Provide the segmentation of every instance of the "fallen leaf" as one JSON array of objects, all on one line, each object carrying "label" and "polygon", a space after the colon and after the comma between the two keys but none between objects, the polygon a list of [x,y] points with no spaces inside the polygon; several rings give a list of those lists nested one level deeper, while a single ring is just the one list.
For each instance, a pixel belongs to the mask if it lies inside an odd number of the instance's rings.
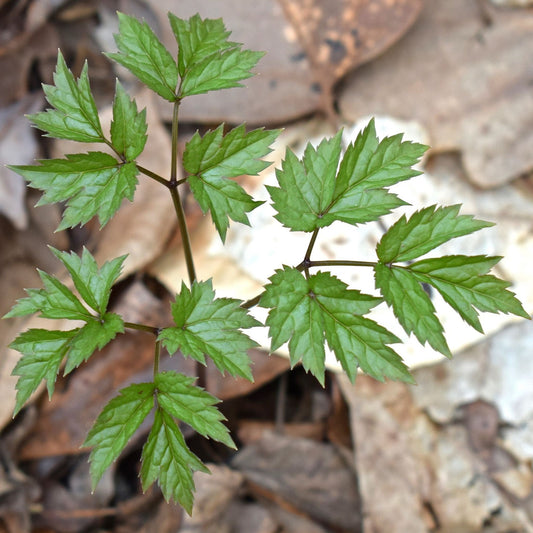
[{"label": "fallen leaf", "polygon": [[[269,513],[276,521],[282,529],[277,528],[276,532],[281,531],[284,533],[330,533],[331,530],[327,529],[312,521],[306,517],[295,514],[276,505],[266,501],[262,503]],[[360,533],[361,529],[355,529],[349,533]],[[248,533],[245,529],[242,533]]]},{"label": "fallen leaf", "polygon": [[[231,533],[277,533],[280,531],[278,521],[275,520],[270,512],[262,505],[255,503],[244,503],[240,501],[235,501],[230,504],[228,512]],[[285,528],[283,533],[292,533]],[[307,529],[306,533],[314,533]]]},{"label": "fallen leaf", "polygon": [[122,502],[118,503],[117,507],[116,524],[114,529],[115,533],[150,533],[153,531],[160,533],[173,533],[179,531],[182,521],[183,510],[179,505],[165,502],[160,491],[154,487],[141,494]]},{"label": "fallen leaf", "polygon": [[403,384],[390,382],[382,384],[366,376],[358,376],[356,384],[352,386],[345,376],[339,375],[338,382],[350,408],[352,434],[356,452],[354,456],[361,494],[365,533],[398,533],[402,532],[423,533],[429,531],[428,522],[425,516],[423,502],[429,496],[430,476],[419,454],[422,443],[414,447],[413,442],[424,429],[422,420],[416,420],[420,413],[413,404],[408,388]]},{"label": "fallen leaf", "polygon": [[[242,419],[238,420],[237,435],[239,440],[244,445],[252,444],[260,441],[266,432],[271,432],[275,431],[275,422]],[[283,434],[289,437],[298,438],[303,438],[318,441],[323,441],[325,433],[325,424],[318,422],[304,422],[300,423],[283,423]]]},{"label": "fallen leaf", "polygon": [[179,532],[188,533],[200,531],[204,533],[232,533],[229,518],[229,506],[232,500],[236,499],[243,485],[244,479],[243,474],[222,465],[207,464],[211,474],[195,472],[194,479],[196,490],[193,510],[190,516],[184,516],[183,525]]},{"label": "fallen leaf", "polygon": [[244,448],[232,459],[231,465],[242,473],[253,493],[260,497],[268,499],[297,514],[306,516],[319,524],[339,532],[359,531],[362,517],[359,511],[359,496],[355,474],[339,452],[331,445],[304,439],[297,439],[273,433],[266,433],[260,441]]},{"label": "fallen leaf", "polygon": [[39,151],[33,128],[23,114],[35,113],[42,105],[43,100],[42,96],[28,95],[19,101],[0,110],[0,213],[4,214],[18,230],[26,229],[28,222],[28,216],[25,203],[26,191],[26,183],[22,177],[5,166],[9,164],[31,164],[38,156]]},{"label": "fallen leaf", "polygon": [[59,45],[58,35],[54,27],[48,23],[39,27],[33,32],[24,32],[12,38],[0,51],[0,72],[10,74],[0,77],[0,108],[11,104],[23,98],[28,93],[28,78],[32,64],[46,61],[51,57],[56,56]]},{"label": "fallen leaf", "polygon": [[320,90],[322,97],[321,108],[334,118],[333,102],[334,100],[333,89],[337,81],[350,71],[381,54],[400,38],[415,22],[423,7],[423,0],[344,0],[333,3],[327,0],[278,0],[299,41],[312,68],[315,84]]},{"label": "fallen leaf", "polygon": [[533,169],[532,134],[530,119],[533,113],[533,96],[528,58],[533,55],[533,17],[530,10],[509,10],[492,8],[485,2],[476,2],[428,0],[422,15],[413,30],[384,55],[360,69],[345,81],[339,99],[341,114],[347,119],[354,120],[366,115],[382,114],[419,122],[429,130],[433,151],[460,150],[468,176],[479,188],[497,187]]}]

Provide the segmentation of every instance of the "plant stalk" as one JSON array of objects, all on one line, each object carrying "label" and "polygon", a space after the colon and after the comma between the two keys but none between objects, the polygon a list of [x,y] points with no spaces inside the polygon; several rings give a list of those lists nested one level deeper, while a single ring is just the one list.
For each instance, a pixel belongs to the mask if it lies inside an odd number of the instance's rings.
[{"label": "plant stalk", "polygon": [[159,371],[160,356],[161,348],[161,343],[160,341],[156,341],[155,346],[154,361],[153,370],[154,380]]},{"label": "plant stalk", "polygon": [[173,188],[170,190],[177,218],[183,245],[188,274],[191,286],[196,279],[196,275],[193,257],[190,237],[187,226],[184,212],[179,193],[177,188]]},{"label": "plant stalk", "polygon": [[178,188],[177,170],[178,156],[178,116],[180,101],[178,98],[174,103],[172,126],[172,144],[171,167],[170,181],[168,182],[178,222],[179,229],[181,234],[190,284],[192,285],[196,278],[196,274],[193,259],[192,248],[184,211]]},{"label": "plant stalk", "polygon": [[320,228],[316,228],[313,233],[312,235],[302,263],[304,266],[303,270],[304,270],[306,278],[310,277],[309,276],[309,269],[310,257],[316,241],[318,235],[319,229]]},{"label": "plant stalk", "polygon": [[[378,263],[376,262],[341,260],[326,260],[312,261],[304,259],[301,263],[294,268],[300,271],[308,271],[311,267],[328,266],[345,266],[368,267],[373,267]],[[258,304],[261,298],[263,293],[262,293],[242,303],[240,307],[246,309],[250,309]],[[312,249],[312,245],[307,250]]]},{"label": "plant stalk", "polygon": [[339,260],[321,260],[317,261],[313,261],[303,262],[297,266],[295,268],[301,271],[305,270],[309,268],[323,266],[348,266],[369,267],[373,267],[378,264],[377,262],[361,261]]},{"label": "plant stalk", "polygon": [[[180,101],[179,97],[174,103],[172,125],[172,140],[171,171],[169,185],[170,192],[177,217],[180,233],[182,237],[182,241],[187,268],[190,283],[191,287],[196,279],[196,275],[194,263],[190,236],[188,230],[186,219],[178,188],[181,181],[177,179],[178,149],[178,116]],[[203,388],[206,388],[207,376],[205,367],[197,361],[196,370],[198,377],[198,385]],[[154,372],[156,372],[156,367],[154,362]]]},{"label": "plant stalk", "polygon": [[138,170],[142,173],[161,184],[168,188],[170,188],[170,182],[166,179],[150,170],[143,167],[137,163],[135,163]]},{"label": "plant stalk", "polygon": [[126,328],[138,330],[148,332],[153,334],[157,336],[159,333],[159,328],[137,323],[128,322],[124,322],[124,327]]}]

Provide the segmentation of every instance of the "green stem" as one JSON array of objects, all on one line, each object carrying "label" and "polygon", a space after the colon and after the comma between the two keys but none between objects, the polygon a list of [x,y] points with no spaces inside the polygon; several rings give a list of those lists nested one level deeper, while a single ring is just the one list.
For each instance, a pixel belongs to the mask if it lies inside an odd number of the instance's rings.
[{"label": "green stem", "polygon": [[138,170],[142,173],[149,177],[165,186],[165,187],[170,188],[170,182],[166,179],[159,175],[143,167],[137,163],[135,163]]},{"label": "green stem", "polygon": [[378,264],[377,262],[361,261],[337,260],[322,260],[318,261],[304,261],[299,265],[294,268],[298,269],[300,272],[309,268],[323,266],[348,266],[369,267],[373,267]]},{"label": "green stem", "polygon": [[155,346],[154,361],[153,370],[154,380],[159,371],[160,356],[161,350],[161,343],[160,341],[156,341]]},{"label": "green stem", "polygon": [[263,292],[255,297],[244,302],[240,305],[241,308],[248,309],[253,307],[257,305],[261,299]]},{"label": "green stem", "polygon": [[[300,271],[308,271],[309,268],[323,266],[345,266],[368,267],[373,267],[379,263],[375,262],[361,261],[337,260],[330,260],[312,261],[304,259],[301,263],[294,268]],[[240,307],[246,309],[252,308],[258,304],[261,298],[263,293],[262,293],[242,303]],[[311,245],[309,249],[312,249]]]},{"label": "green stem", "polygon": [[[177,180],[178,146],[178,113],[181,100],[179,97],[174,103],[172,125],[172,142],[171,169],[169,186],[181,236],[190,284],[192,286],[196,278],[190,235],[189,234],[184,211],[179,192],[178,187],[182,180]],[[196,368],[198,376],[198,385],[203,388],[206,388],[207,376],[205,367],[197,361]],[[154,373],[156,368],[154,365]]]},{"label": "green stem", "polygon": [[178,224],[182,238],[183,246],[190,284],[192,285],[196,279],[196,275],[193,258],[191,243],[184,212],[177,187],[170,190],[178,221]]},{"label": "green stem", "polygon": [[178,114],[180,101],[179,99],[174,102],[172,126],[172,143],[171,170],[169,186],[178,222],[179,229],[181,234],[190,284],[192,285],[196,278],[196,274],[193,260],[192,247],[185,216],[178,188],[177,171],[178,152],[177,148],[178,144]]},{"label": "green stem", "polygon": [[133,329],[147,332],[151,333],[155,335],[159,335],[159,328],[137,323],[128,322],[124,322],[124,327],[129,329]]},{"label": "green stem", "polygon": [[313,233],[304,258],[304,262],[308,262],[310,259],[311,254],[317,238],[318,234],[319,228],[316,228]]},{"label": "green stem", "polygon": [[316,228],[313,233],[310,240],[304,259],[302,263],[304,266],[303,271],[304,269],[306,278],[310,277],[309,276],[309,271],[310,257],[316,241],[318,235],[319,229],[320,228]]},{"label": "green stem", "polygon": [[179,107],[182,100],[178,99],[174,103],[173,109],[172,128],[172,147],[171,162],[171,166],[170,183],[177,183],[177,173],[178,151],[178,119]]}]

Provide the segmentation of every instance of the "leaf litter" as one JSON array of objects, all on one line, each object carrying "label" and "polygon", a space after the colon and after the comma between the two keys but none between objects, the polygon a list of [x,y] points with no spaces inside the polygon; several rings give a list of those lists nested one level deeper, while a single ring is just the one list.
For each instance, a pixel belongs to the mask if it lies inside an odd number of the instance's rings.
[{"label": "leaf litter", "polygon": [[[125,530],[129,527],[133,530],[137,531],[146,524],[146,521],[154,520],[154,524],[166,524],[158,530],[164,531],[163,527],[171,527],[170,524],[174,524],[174,528],[179,527],[181,520],[179,511],[171,506],[160,505],[159,495],[154,497],[150,492],[144,497],[134,495],[131,491],[126,495],[130,498],[120,502],[115,508],[104,507],[105,505],[99,509],[91,509],[90,503],[79,500],[77,504],[82,507],[81,511],[85,510],[85,516],[80,518],[80,510],[73,508],[66,503],[69,498],[69,494],[72,490],[63,491],[63,496],[52,497],[48,499],[46,504],[51,511],[56,511],[56,514],[52,513],[47,515],[43,513],[46,517],[48,521],[42,524],[51,527],[74,530],[80,529],[91,524],[102,523],[103,517],[116,517],[116,521],[117,525],[116,530]],[[239,494],[235,500],[235,490],[233,489],[226,495],[226,499],[220,509],[221,516],[226,515],[229,509],[238,509],[244,518],[252,516],[263,525],[256,530],[261,531],[275,530],[274,527],[279,527],[279,524],[283,524],[284,530],[289,531],[297,531],[299,526],[300,531],[324,531],[323,527],[315,523],[311,523],[301,516],[301,509],[292,507],[293,503],[286,505],[277,499],[273,501],[269,501],[273,494],[258,487],[254,487],[251,491],[247,492],[247,499],[251,498],[258,501],[268,502],[261,506],[255,504],[243,503]],[[79,392],[85,384],[88,395],[85,399],[86,406],[92,406],[90,399],[91,386],[94,390],[94,397],[103,404],[105,401],[105,393],[100,393],[98,388],[101,383],[109,383],[110,377],[108,373],[110,368],[116,368],[115,363],[109,367],[103,365],[100,373],[96,375],[92,382],[90,378],[92,371],[83,374],[82,369],[75,371],[69,381],[64,384],[72,391],[70,397],[65,397],[61,403],[64,411],[58,410],[54,413],[54,409],[50,409],[51,417],[47,420],[55,422],[56,431],[51,431],[52,425],[41,424],[42,430],[41,435],[48,435],[52,437],[54,433],[59,434],[62,429],[62,425],[71,415],[64,415],[72,411],[72,407],[69,411],[69,407],[77,404],[71,404],[76,398],[80,399],[85,395]],[[473,490],[476,497],[480,495],[486,498],[487,505],[485,508],[477,507],[465,507],[467,516],[466,519],[472,527],[474,531],[478,530],[481,519],[488,520],[487,516],[494,512],[498,507],[497,501],[494,490],[490,489],[490,484],[483,480],[479,483],[473,485]],[[435,526],[435,515],[440,520],[440,524],[444,527],[452,523],[453,519],[452,513],[447,509],[453,508],[454,502],[459,501],[451,499],[447,502],[443,501],[442,498],[436,497],[426,506],[426,496],[423,497],[419,515],[423,518],[421,522],[427,527]],[[117,352],[119,352],[124,362],[119,364],[123,375],[119,378],[111,378],[112,381],[116,379],[124,379],[126,383],[132,378],[132,374],[130,364],[131,354],[140,344],[139,338],[134,338],[124,347],[117,347]],[[505,523],[507,527],[523,528],[525,532],[527,529],[527,519],[520,518],[520,513],[513,513],[508,507],[504,506],[502,511],[500,511],[501,518],[496,519],[492,518],[495,526],[499,523]],[[65,446],[57,448],[53,454],[50,450],[40,456],[44,458],[57,453],[61,454],[65,453],[76,454],[81,453],[76,449],[79,444],[81,437],[81,433],[76,437],[75,435],[70,437],[70,445]],[[456,431],[450,431],[450,438],[455,439],[460,443],[454,449],[456,455],[461,456],[465,455],[468,456],[466,451],[469,445],[467,437],[460,437],[461,433]],[[372,403],[371,398],[366,397],[356,404],[360,406],[363,401],[370,403],[367,421],[380,420],[379,407]],[[297,423],[293,419],[302,421],[302,416],[312,420],[313,418],[309,413],[306,414],[290,412],[293,408],[289,402],[286,406],[290,413],[285,417],[288,424]],[[435,462],[441,461],[438,472],[448,472],[453,471],[454,464],[449,456],[445,457],[440,456]],[[76,484],[84,485],[81,481],[86,475],[81,468],[73,468],[70,478],[70,482],[72,487]],[[362,494],[364,502],[366,500],[365,508],[371,508],[371,494],[374,489],[365,484],[364,478],[360,483],[363,489]],[[518,432],[519,437],[515,436],[513,437],[516,449],[527,450],[527,433],[522,432]],[[127,502],[131,502],[131,507],[139,513],[139,516],[143,515],[145,519],[137,522],[135,526],[128,526],[132,521],[131,513],[125,512]],[[128,271],[131,273],[139,272],[151,259],[146,261],[142,258],[142,254],[139,254],[139,258],[136,263],[132,263],[132,268]],[[252,520],[246,521],[246,525],[240,524],[235,524],[233,519],[231,527],[239,531],[247,532],[254,531],[251,526]],[[252,406],[255,400],[257,403],[257,410],[265,410],[265,400],[260,397],[256,400],[246,398],[245,403]],[[305,396],[303,391],[306,387],[301,385],[306,382],[306,377],[303,375],[299,377],[301,383],[292,382],[291,387],[298,389],[304,398]],[[367,444],[372,446],[372,443],[381,443],[386,442],[386,437],[379,435],[374,439],[370,439],[367,433]],[[132,298],[136,302],[142,302],[146,301],[146,295],[143,297],[139,295],[141,291],[145,293],[144,288],[140,291],[138,287],[133,293],[138,294],[130,299],[130,306]],[[507,478],[499,474],[498,479],[501,487],[509,487],[508,483],[506,479],[511,479],[508,475]],[[399,396],[393,391],[394,400],[389,403],[389,406],[395,403],[400,407],[406,405],[405,401],[398,402]],[[359,432],[361,434],[366,422],[364,421],[353,422],[355,428],[359,428],[355,433]],[[38,450],[39,444],[43,442],[40,437],[33,437],[34,446],[34,450]],[[164,239],[162,239],[153,253],[152,257],[156,257],[160,254],[161,246]],[[379,397],[386,394],[385,386],[382,392],[373,389],[372,396]],[[110,250],[115,246],[118,239],[114,237],[109,239],[109,248]],[[33,461],[34,466],[38,468],[39,462],[36,458],[30,459],[33,455],[29,454],[27,456],[29,461]],[[357,470],[361,469],[363,479],[367,474],[361,463],[357,463]],[[60,522],[58,509],[62,505],[66,506]],[[62,469],[64,470],[65,466],[58,468],[59,463],[56,463],[57,472],[50,475],[57,477]],[[152,502],[150,505],[154,511],[150,512],[146,512],[146,502]],[[234,272],[239,272],[241,268],[240,263],[233,260],[233,264],[237,265]],[[458,185],[453,182],[452,191],[454,186],[462,195],[463,189]],[[161,304],[157,301],[155,304],[155,316],[161,311],[157,311]],[[406,428],[409,424],[404,421],[401,434],[405,434]],[[249,284],[248,285],[250,291],[254,294],[253,289],[253,282],[244,282]],[[90,413],[86,419],[87,427],[92,422]],[[80,374],[78,384],[73,381],[71,386],[70,381]],[[519,207],[518,213],[522,207],[521,199],[515,199]],[[392,523],[390,531],[395,531],[394,527],[398,528],[398,523]],[[523,239],[524,237],[520,230],[512,233],[519,237],[521,234]],[[315,99],[313,109],[319,106],[319,100]],[[231,383],[226,386],[229,395],[231,395]],[[484,210],[489,211],[493,208],[487,203]],[[198,510],[199,521],[202,522],[202,517],[201,510]],[[144,303],[137,303],[132,306],[139,306],[144,309]],[[465,514],[459,514],[455,513],[455,518],[459,518],[465,516]],[[270,409],[275,408],[275,402],[270,401]],[[133,442],[131,454],[135,454],[135,445]],[[364,379],[358,378],[357,384],[364,383]],[[117,224],[117,236],[121,231],[121,227]],[[237,403],[243,403],[243,397],[237,399]],[[259,360],[264,361],[266,356],[260,355]],[[452,174],[457,174],[457,168],[453,168]],[[511,202],[514,197],[512,191],[509,198]],[[390,479],[390,475],[384,476],[382,480]],[[102,259],[108,257],[106,253],[102,253]],[[270,396],[272,399],[272,385],[270,385]],[[442,371],[435,368],[435,371],[438,375]],[[229,473],[222,471],[222,478]],[[70,517],[69,522],[65,523],[65,517]],[[79,407],[81,413],[87,407]],[[211,450],[210,453],[217,455],[216,450]],[[247,390],[251,393],[254,389],[253,386]],[[413,408],[406,409],[409,413],[413,412]],[[527,219],[527,215],[523,215],[524,223]],[[97,245],[99,238],[93,237]],[[525,205],[524,205],[524,213],[528,213]],[[510,261],[510,263],[518,264],[518,261]],[[283,442],[283,438],[278,438],[278,442]],[[290,446],[291,440],[290,438],[286,446]],[[56,482],[56,490],[61,491]],[[392,493],[397,495],[397,490],[401,490],[401,487]],[[301,520],[300,525],[295,525],[298,520]],[[120,473],[119,479],[127,479],[122,476]],[[281,373],[283,365],[277,370]],[[93,419],[97,409],[95,409],[92,415]],[[515,333],[515,335],[524,335],[524,333]],[[46,403],[39,409],[45,409]],[[147,237],[146,242],[150,242],[150,237]],[[178,358],[173,358],[173,362],[178,361]],[[322,435],[319,430],[315,435]],[[277,437],[272,437],[275,444]],[[350,405],[350,398],[347,394],[348,402]],[[207,477],[205,482],[209,483],[209,477]],[[208,495],[207,502],[212,501]],[[268,440],[269,437],[258,437]],[[498,198],[498,194],[494,194],[495,199]],[[292,394],[292,402],[296,401]],[[527,494],[527,490],[519,494]],[[359,529],[348,529],[351,531],[356,531]],[[363,394],[366,388],[362,386]],[[261,388],[255,392],[257,393],[261,392]],[[252,509],[249,507],[253,505],[257,505]],[[354,503],[355,508],[360,504]],[[529,287],[523,283],[522,287]],[[225,271],[222,265],[220,270]],[[411,531],[416,531],[416,529],[408,529]],[[228,281],[232,276],[227,276]],[[70,446],[70,452],[66,451]],[[312,386],[309,382],[307,387]],[[335,377],[331,380],[337,381]],[[277,390],[274,385],[274,392]],[[360,443],[359,447],[364,448]],[[506,212],[502,208],[501,212]],[[114,251],[112,255],[117,255]],[[25,282],[23,285],[29,286]],[[399,416],[397,412],[394,416]],[[479,471],[474,469],[474,473]],[[349,424],[346,420],[345,425]],[[243,394],[242,391],[237,394]],[[511,489],[514,484],[511,483]],[[391,492],[385,492],[387,495]],[[163,509],[169,510],[163,512]],[[327,45],[332,49],[331,45]],[[162,166],[166,169],[166,165]],[[514,277],[512,273],[510,277]],[[445,368],[449,368],[450,364]],[[519,444],[522,448],[518,448]],[[296,516],[300,516],[297,520]],[[209,238],[206,242],[209,243]],[[139,372],[135,375],[140,375]],[[391,386],[388,383],[387,387]],[[65,462],[65,459],[60,460]],[[372,463],[369,464],[372,468]],[[140,310],[140,317],[142,313]],[[68,459],[66,463],[68,466]],[[421,476],[423,481],[423,474]],[[63,500],[61,504],[61,497]],[[402,529],[395,529],[399,531]],[[526,502],[527,498],[523,501]],[[156,226],[161,228],[162,226]]]}]

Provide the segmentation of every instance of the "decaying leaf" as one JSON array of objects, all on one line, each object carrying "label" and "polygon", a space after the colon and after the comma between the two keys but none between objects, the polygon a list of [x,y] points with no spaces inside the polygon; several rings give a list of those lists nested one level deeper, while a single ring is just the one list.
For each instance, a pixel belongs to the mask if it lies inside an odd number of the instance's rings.
[{"label": "decaying leaf", "polygon": [[533,16],[529,10],[496,9],[486,2],[474,2],[429,0],[420,19],[410,33],[383,56],[360,69],[346,81],[339,99],[341,114],[352,119],[367,115],[383,114],[419,122],[428,129],[433,150],[461,150],[468,176],[477,185],[484,188],[499,186],[533,169],[532,134],[530,119],[533,113],[533,96],[529,59],[533,53]]},{"label": "decaying leaf", "polygon": [[355,474],[347,465],[339,451],[330,445],[309,440],[291,438],[274,433],[266,433],[260,441],[245,448],[232,460],[232,466],[242,473],[255,494],[272,501],[283,502],[285,509],[307,517],[335,531],[359,531],[362,516],[358,513],[359,497]]}]

